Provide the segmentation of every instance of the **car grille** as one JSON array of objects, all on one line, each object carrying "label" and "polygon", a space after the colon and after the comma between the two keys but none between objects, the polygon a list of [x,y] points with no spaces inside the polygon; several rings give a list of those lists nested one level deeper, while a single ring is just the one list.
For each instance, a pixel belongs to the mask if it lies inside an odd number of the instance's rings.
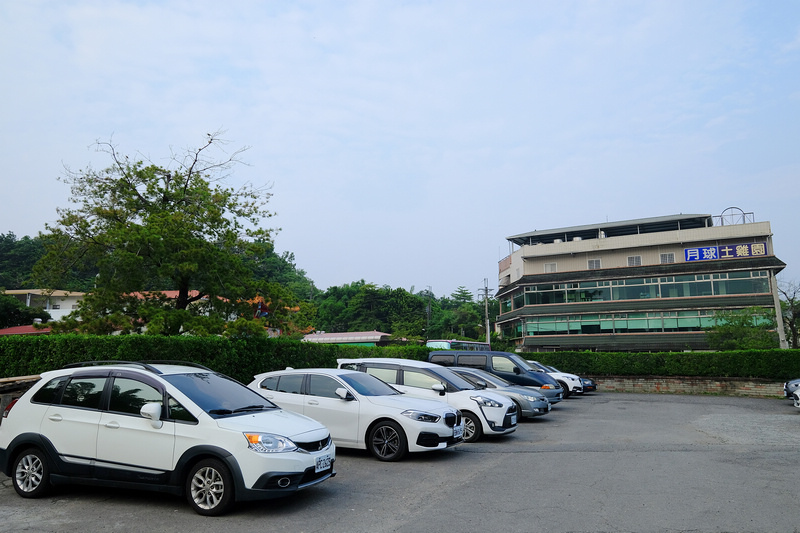
[{"label": "car grille", "polygon": [[447,413],[444,417],[445,424],[449,427],[453,427],[461,424],[461,420],[462,416],[460,410],[455,413]]},{"label": "car grille", "polygon": [[316,452],[325,449],[330,446],[331,440],[330,436],[329,436],[322,440],[309,442],[294,442],[298,447],[308,452]]}]

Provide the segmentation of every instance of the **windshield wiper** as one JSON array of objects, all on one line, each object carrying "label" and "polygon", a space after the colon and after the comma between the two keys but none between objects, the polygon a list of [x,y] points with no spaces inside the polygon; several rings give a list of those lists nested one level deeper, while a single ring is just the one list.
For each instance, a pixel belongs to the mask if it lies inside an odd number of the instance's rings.
[{"label": "windshield wiper", "polygon": [[270,407],[266,405],[261,404],[259,405],[251,405],[235,409],[233,412],[234,413],[249,411],[259,411],[267,409],[271,408]]}]

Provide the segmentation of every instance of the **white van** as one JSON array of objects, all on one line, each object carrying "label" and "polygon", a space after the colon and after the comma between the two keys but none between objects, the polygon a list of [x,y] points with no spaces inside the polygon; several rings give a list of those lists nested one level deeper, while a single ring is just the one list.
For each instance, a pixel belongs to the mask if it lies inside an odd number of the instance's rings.
[{"label": "white van", "polygon": [[484,435],[502,435],[512,433],[516,428],[518,414],[514,402],[507,397],[497,393],[476,389],[468,382],[450,370],[439,365],[422,361],[388,358],[360,358],[358,359],[337,359],[339,368],[362,371],[375,376],[411,397],[444,401],[462,412],[464,423],[464,442],[475,442]]}]

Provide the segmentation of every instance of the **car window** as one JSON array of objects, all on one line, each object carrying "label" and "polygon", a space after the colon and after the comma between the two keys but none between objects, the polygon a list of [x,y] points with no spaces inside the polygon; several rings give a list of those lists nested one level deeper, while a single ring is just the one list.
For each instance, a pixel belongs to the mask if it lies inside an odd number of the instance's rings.
[{"label": "car window", "polygon": [[263,389],[269,390],[276,391],[278,390],[278,386],[279,376],[269,376],[260,382],[259,387]]},{"label": "car window", "polygon": [[469,367],[473,368],[484,369],[486,368],[487,356],[485,355],[471,355],[463,354],[459,356],[459,366]]},{"label": "car window", "polygon": [[443,383],[440,380],[429,374],[416,370],[405,368],[403,371],[403,384],[407,386],[430,389],[432,385]]},{"label": "car window", "polygon": [[311,374],[309,377],[309,394],[315,396],[333,398],[340,398],[335,392],[337,388],[342,388],[342,384],[336,380],[328,376]]},{"label": "car window", "polygon": [[110,397],[109,408],[110,411],[132,414],[140,416],[140,408],[147,403],[157,403],[163,405],[163,396],[161,392],[153,387],[140,381],[128,378],[118,378],[114,379]]},{"label": "car window", "polygon": [[106,377],[100,377],[96,378],[76,378],[71,380],[66,386],[63,394],[61,403],[64,405],[95,409],[99,409],[101,398],[106,381]]},{"label": "car window", "polygon": [[173,420],[196,423],[197,419],[179,402],[170,396],[168,399],[168,418]]},{"label": "car window", "polygon": [[491,360],[492,364],[492,368],[497,371],[508,372],[514,372],[515,365],[512,361],[507,358],[503,356],[492,356]]},{"label": "car window", "polygon": [[57,395],[60,391],[62,386],[67,380],[67,376],[62,376],[53,379],[44,385],[32,396],[31,401],[34,403],[44,403],[49,404],[57,401]]},{"label": "car window", "polygon": [[367,373],[374,376],[387,383],[393,384],[397,384],[397,369],[393,368],[371,367],[367,367],[366,370]]},{"label": "car window", "polygon": [[283,375],[279,377],[277,392],[280,392],[296,394],[300,394],[304,375],[302,374],[294,374],[290,375]]},{"label": "car window", "polygon": [[457,372],[457,374],[466,380],[472,385],[477,388],[478,386],[478,381],[482,381],[486,384],[486,388],[496,388],[495,384],[484,376],[465,372]]},{"label": "car window", "polygon": [[454,361],[455,359],[454,355],[450,354],[435,354],[430,357],[429,361],[433,363],[439,364],[445,366],[450,366],[454,365]]}]

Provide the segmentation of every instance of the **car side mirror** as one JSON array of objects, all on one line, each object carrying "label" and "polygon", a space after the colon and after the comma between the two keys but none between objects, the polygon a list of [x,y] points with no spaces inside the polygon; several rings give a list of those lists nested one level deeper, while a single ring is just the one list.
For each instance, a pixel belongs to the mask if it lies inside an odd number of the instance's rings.
[{"label": "car side mirror", "polygon": [[150,420],[152,427],[156,429],[160,429],[164,423],[160,420],[162,412],[162,407],[160,403],[154,402],[150,402],[143,405],[140,409],[140,415]]},{"label": "car side mirror", "polygon": [[445,386],[441,383],[436,383],[431,386],[432,390],[438,392],[440,396],[444,396],[446,390]]},{"label": "car side mirror", "polygon": [[522,373],[521,372],[520,368],[515,366],[514,369],[514,373],[518,375]]},{"label": "car side mirror", "polygon": [[346,389],[342,387],[335,389],[335,394],[341,398],[343,400],[347,401],[351,401],[355,399],[353,395]]},{"label": "car side mirror", "polygon": [[478,389],[483,390],[481,389],[486,389],[488,385],[487,384],[484,380],[476,380],[476,384]]}]

